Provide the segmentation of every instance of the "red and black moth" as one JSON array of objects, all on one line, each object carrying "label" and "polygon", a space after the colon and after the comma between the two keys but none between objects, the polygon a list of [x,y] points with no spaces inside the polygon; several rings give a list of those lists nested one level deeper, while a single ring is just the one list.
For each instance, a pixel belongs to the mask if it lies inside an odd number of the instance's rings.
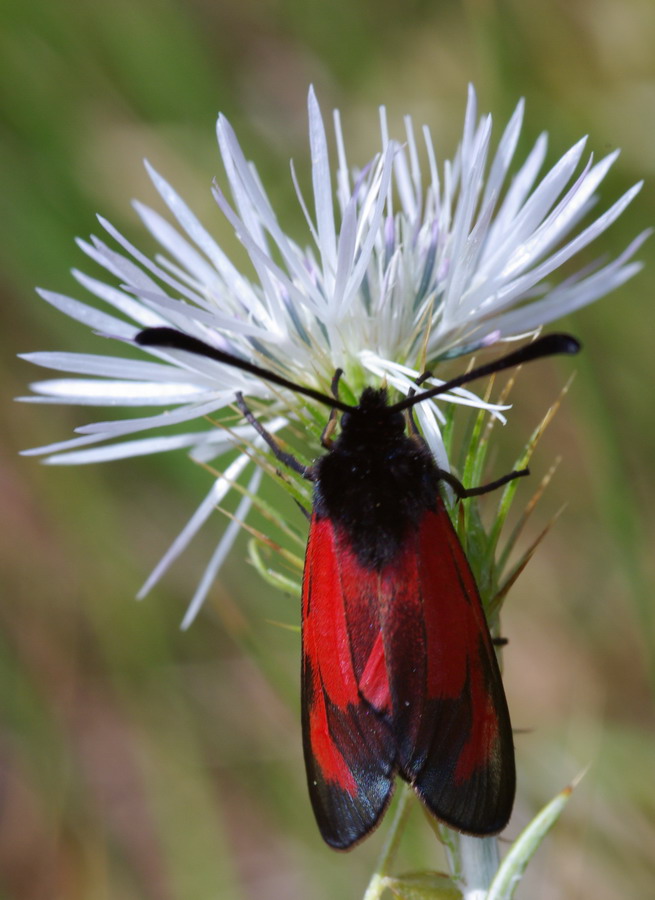
[{"label": "red and black moth", "polygon": [[[434,817],[456,830],[478,836],[497,834],[507,825],[513,807],[516,777],[512,729],[498,664],[476,583],[441,496],[441,482],[448,483],[459,498],[483,494],[527,473],[518,470],[482,487],[466,489],[453,475],[440,469],[406,412],[418,403],[473,380],[545,356],[577,353],[581,345],[567,334],[551,334],[443,384],[389,405],[386,389],[365,388],[356,407],[338,399],[339,372],[334,376],[332,397],[286,379],[171,328],[149,328],[135,337],[139,345],[199,354],[242,369],[309,397],[333,409],[322,440],[327,452],[307,468],[280,447],[237,395],[239,407],[279,460],[315,484],[303,580],[302,623],[302,731],[309,792],[318,825],[325,842],[337,849],[348,849],[375,829],[390,801],[397,775],[409,783]],[[337,409],[343,412],[340,434],[334,441],[330,437]]]}]

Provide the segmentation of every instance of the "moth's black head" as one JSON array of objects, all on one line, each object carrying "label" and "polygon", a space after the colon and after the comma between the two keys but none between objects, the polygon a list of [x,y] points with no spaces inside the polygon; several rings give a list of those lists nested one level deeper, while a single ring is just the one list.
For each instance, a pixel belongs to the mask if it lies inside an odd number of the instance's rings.
[{"label": "moth's black head", "polygon": [[341,421],[342,434],[375,435],[384,439],[404,434],[405,428],[405,419],[402,412],[395,412],[390,409],[386,389],[377,389],[366,387],[360,398],[359,404],[350,411],[343,414]]}]

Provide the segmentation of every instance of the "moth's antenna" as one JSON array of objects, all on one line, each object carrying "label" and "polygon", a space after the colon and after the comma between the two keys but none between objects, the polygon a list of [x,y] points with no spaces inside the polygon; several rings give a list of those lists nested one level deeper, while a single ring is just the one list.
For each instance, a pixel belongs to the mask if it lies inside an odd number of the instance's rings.
[{"label": "moth's antenna", "polygon": [[[169,327],[156,327],[146,329],[137,334],[135,341],[140,346],[176,349],[202,356],[244,370],[265,380],[309,397],[331,408],[347,412],[355,408],[335,397],[331,397],[307,386],[299,385],[271,371],[212,346],[199,339]],[[494,361],[475,368],[441,385],[410,396],[389,407],[395,412],[404,411],[423,401],[480,378],[535,360],[554,355],[577,354],[582,346],[573,336],[563,333],[554,333],[542,337]]]},{"label": "moth's antenna", "polygon": [[580,342],[570,335],[562,333],[552,333],[544,336],[494,361],[475,368],[441,385],[410,396],[392,406],[392,411],[402,411],[410,408],[420,402],[446,392],[469,382],[527,362],[554,355],[578,353],[581,348]]},{"label": "moth's antenna", "polygon": [[260,377],[260,378],[309,397],[325,405],[346,412],[354,408],[335,397],[331,397],[309,387],[297,384],[275,373],[255,364],[214,347],[201,340],[169,327],[155,327],[146,329],[136,335],[135,342],[141,346],[180,350],[202,356],[240,369]]}]

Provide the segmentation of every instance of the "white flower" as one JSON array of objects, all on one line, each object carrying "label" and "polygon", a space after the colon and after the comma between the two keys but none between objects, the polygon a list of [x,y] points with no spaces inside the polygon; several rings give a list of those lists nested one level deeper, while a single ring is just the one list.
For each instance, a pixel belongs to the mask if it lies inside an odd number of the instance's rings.
[{"label": "white flower", "polygon": [[[168,325],[272,369],[290,379],[325,390],[337,365],[345,370],[345,381],[355,391],[380,377],[406,392],[422,367],[533,330],[600,297],[629,279],[641,266],[630,260],[646,235],[639,236],[616,260],[584,270],[553,286],[545,279],[610,226],[641,188],[638,183],[589,225],[575,230],[596,201],[595,192],[616,157],[616,152],[595,163],[590,159],[576,177],[586,141],[580,140],[538,181],[546,153],[546,135],[541,135],[513,178],[507,179],[522,124],[523,102],[519,104],[490,158],[491,116],[477,119],[475,93],[470,89],[462,142],[453,160],[439,166],[429,129],[421,129],[422,151],[409,116],[401,144],[389,139],[385,111],[381,109],[382,150],[362,169],[349,168],[338,114],[334,118],[338,166],[333,187],[324,123],[313,91],[308,92],[313,198],[308,204],[291,172],[311,238],[311,246],[299,247],[282,230],[255,169],[246,159],[229,123],[221,115],[216,130],[232,201],[215,186],[215,199],[246,249],[257,276],[253,281],[238,271],[168,183],[148,166],[152,181],[178,224],[176,228],[154,211],[138,203],[135,210],[166,253],[149,260],[103,219],[99,221],[122,253],[95,238],[80,247],[111,274],[117,287],[75,272],[75,278],[113,312],[44,290],[43,299],[104,335],[130,343],[143,327]],[[247,423],[228,430],[206,424],[205,417],[233,404],[236,391],[267,402],[264,419],[270,432],[279,431],[308,404],[244,372],[175,350],[148,349],[157,361],[59,352],[26,354],[30,362],[76,376],[36,382],[28,401],[87,405],[166,407],[144,417],[95,423],[80,427],[76,438],[33,450],[55,464],[79,464],[187,448],[194,460],[209,462],[246,441],[261,448],[261,440]],[[243,451],[227,468],[141,590],[143,595],[182,551],[237,481],[250,475],[241,504],[208,565],[184,621],[188,625],[201,604],[256,494],[262,472]],[[437,405],[425,402],[416,410],[427,438],[442,465],[446,465],[439,435]],[[144,437],[138,435],[199,419],[194,430]],[[460,389],[441,399],[486,406],[468,390]],[[427,178],[418,163],[421,151],[427,158]]]}]

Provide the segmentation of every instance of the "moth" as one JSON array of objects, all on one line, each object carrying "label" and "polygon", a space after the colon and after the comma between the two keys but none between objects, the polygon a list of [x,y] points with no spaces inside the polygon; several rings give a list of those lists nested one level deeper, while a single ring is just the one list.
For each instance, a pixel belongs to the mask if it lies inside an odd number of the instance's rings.
[{"label": "moth", "polygon": [[[390,801],[397,775],[411,785],[425,806],[439,821],[464,833],[481,836],[499,833],[509,821],[514,801],[516,777],[512,730],[498,662],[475,580],[444,503],[441,486],[446,482],[460,499],[482,494],[529,473],[516,470],[487,485],[467,489],[450,473],[439,468],[411,419],[411,409],[417,404],[476,379],[546,356],[577,353],[581,346],[572,336],[552,333],[447,382],[390,404],[385,389],[366,388],[354,407],[338,399],[339,372],[333,381],[333,397],[303,386],[171,328],[149,328],[137,335],[138,345],[194,353],[239,368],[318,401],[332,410],[322,439],[326,453],[307,467],[281,448],[237,394],[239,408],[280,461],[313,483],[313,498],[302,590],[302,735],[309,793],[320,832],[331,848],[348,849],[375,829]],[[337,410],[342,413],[339,436],[332,438]]]}]

